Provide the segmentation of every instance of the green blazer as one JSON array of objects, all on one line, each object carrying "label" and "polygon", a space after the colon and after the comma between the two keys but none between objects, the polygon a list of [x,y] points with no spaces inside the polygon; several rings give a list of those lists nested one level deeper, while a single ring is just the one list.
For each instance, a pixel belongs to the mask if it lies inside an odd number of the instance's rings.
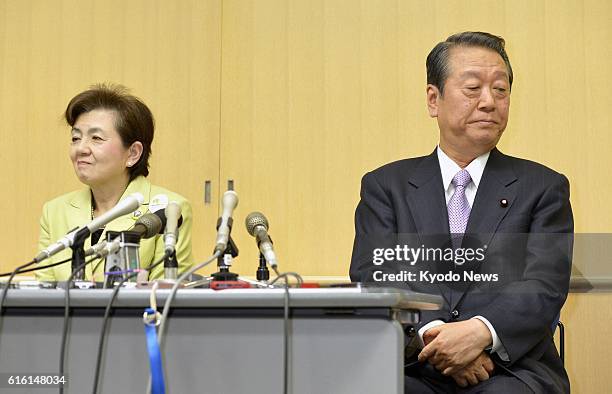
[{"label": "green blazer", "polygon": [[[153,185],[142,175],[130,182],[122,197],[138,192],[144,196],[144,202],[139,209],[133,213],[122,216],[107,224],[99,242],[106,239],[106,231],[125,231],[132,227],[138,218],[149,211],[149,205],[155,204],[154,197],[161,195],[166,195],[169,201],[176,201],[181,205],[183,222],[179,230],[179,235],[176,252],[180,272],[184,271],[193,264],[191,237],[192,221],[192,212],[190,204],[185,198],[166,189]],[[40,223],[39,252],[62,237],[72,229],[86,224],[91,221],[91,193],[89,188],[85,188],[58,197],[44,204]],[[146,268],[162,257],[164,253],[164,247],[163,236],[159,235],[149,239],[142,239],[140,243],[140,263],[142,268]],[[71,272],[71,263],[67,262],[58,266],[36,271],[36,278],[41,281],[58,281],[67,280]],[[104,261],[96,266],[97,262],[86,265],[86,278],[92,278],[92,269],[94,269],[93,276],[96,281],[104,281]],[[67,249],[40,263],[41,266],[60,261],[71,257],[71,250]],[[150,279],[163,278],[163,264],[159,264],[150,274]],[[92,245],[89,237],[85,243],[85,250]]]}]

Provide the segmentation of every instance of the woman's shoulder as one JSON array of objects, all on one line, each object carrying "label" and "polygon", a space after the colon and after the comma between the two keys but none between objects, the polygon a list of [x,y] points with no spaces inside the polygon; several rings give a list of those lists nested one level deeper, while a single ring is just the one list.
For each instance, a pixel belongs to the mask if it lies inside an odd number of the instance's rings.
[{"label": "woman's shoulder", "polygon": [[161,186],[151,184],[150,193],[151,197],[158,195],[163,195],[167,196],[169,201],[176,201],[180,203],[185,203],[189,204],[189,200],[180,194]]},{"label": "woman's shoulder", "polygon": [[133,180],[132,180],[125,193],[127,195],[136,192],[143,194],[146,202],[157,201],[158,199],[161,203],[171,201],[176,201],[182,204],[189,204],[188,200],[180,194],[158,185],[152,184],[147,178],[140,176]]},{"label": "woman's shoulder", "polygon": [[78,206],[82,202],[89,203],[89,194],[87,190],[83,189],[79,189],[63,194],[45,202],[43,206],[50,208],[59,208],[67,205],[71,205]]}]

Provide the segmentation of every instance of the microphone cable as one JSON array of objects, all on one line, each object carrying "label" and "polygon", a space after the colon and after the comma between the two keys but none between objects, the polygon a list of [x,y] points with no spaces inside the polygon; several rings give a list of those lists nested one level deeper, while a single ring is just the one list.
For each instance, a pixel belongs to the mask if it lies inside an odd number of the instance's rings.
[{"label": "microphone cable", "polygon": [[[42,270],[48,268],[54,267],[72,260],[69,258],[58,262],[46,265],[33,268],[19,270],[17,273],[19,274],[23,273],[32,272],[39,270]],[[0,277],[10,276],[12,273],[12,271],[10,272],[0,274]]]},{"label": "microphone cable", "polygon": [[[181,283],[196,271],[206,266],[217,259],[221,253],[220,251],[216,251],[210,258],[203,262],[190,268],[178,277],[175,284],[173,286],[170,293],[166,299],[160,320],[161,322],[158,331],[158,342],[163,359],[164,356],[163,348],[164,340],[164,335],[166,323],[169,313],[170,306],[176,294]],[[149,374],[146,392],[148,394],[151,392],[151,375]]]},{"label": "microphone cable", "polygon": [[0,300],[0,316],[2,316],[2,310],[7,293],[11,283],[13,279],[19,271],[28,267],[36,263],[36,259],[33,260],[25,264],[21,265],[14,269],[10,275],[8,280],[6,283],[5,287],[3,289],[2,294]]},{"label": "microphone cable", "polygon": [[293,277],[298,281],[298,287],[302,285],[303,281],[302,277],[298,274],[294,272],[279,273],[277,266],[272,266],[272,267],[277,276],[277,277],[268,284],[272,285],[281,279],[284,279],[284,295],[283,328],[283,393],[288,394],[289,376],[289,339],[290,335],[289,328],[289,305],[290,299],[288,277]]},{"label": "microphone cable", "polygon": [[[81,264],[72,271],[66,283],[65,295],[64,310],[63,328],[62,333],[60,353],[59,375],[64,377],[65,358],[67,343],[67,335],[69,323],[70,301],[70,291],[71,285],[75,275],[88,264],[100,258],[98,257],[94,257]],[[63,384],[59,386],[59,393],[63,394],[64,390]]]},{"label": "microphone cable", "polygon": [[192,267],[186,271],[177,278],[176,282],[173,286],[170,293],[165,301],[161,319],[161,323],[159,328],[158,341],[161,349],[164,342],[164,335],[166,323],[169,313],[170,306],[176,294],[181,283],[192,274],[196,271],[206,266],[217,259],[221,253],[217,251],[207,260],[197,265]]},{"label": "microphone cable", "polygon": [[[114,288],[106,307],[103,319],[102,328],[100,334],[97,352],[96,361],[95,373],[92,393],[97,394],[99,390],[99,383],[101,371],[101,362],[104,349],[107,328],[112,305],[117,296],[119,291],[123,285],[125,283],[130,279],[138,275],[138,272],[134,272],[123,278]],[[163,262],[169,253],[165,253],[163,257],[147,268],[149,271]]]},{"label": "microphone cable", "polygon": [[2,331],[2,328],[4,309],[3,310],[5,300],[12,281],[18,273],[30,272],[43,269],[50,267],[56,266],[62,264],[71,260],[70,258],[62,261],[44,266],[37,267],[29,269],[24,269],[36,262],[36,260],[33,260],[16,268],[16,269],[9,273],[5,273],[0,275],[0,277],[9,276],[4,288],[2,289],[2,293],[0,297],[0,335]]}]

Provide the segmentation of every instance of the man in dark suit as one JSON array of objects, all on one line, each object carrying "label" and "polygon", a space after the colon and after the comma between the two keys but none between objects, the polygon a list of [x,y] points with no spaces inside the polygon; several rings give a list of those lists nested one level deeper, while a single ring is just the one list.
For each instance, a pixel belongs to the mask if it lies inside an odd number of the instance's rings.
[{"label": "man in dark suit", "polygon": [[445,301],[440,311],[423,311],[420,324],[408,330],[406,392],[469,392],[546,393],[569,392],[569,381],[552,339],[554,325],[568,292],[571,263],[573,221],[569,198],[569,182],[564,176],[537,163],[504,155],[495,148],[507,124],[513,75],[502,38],[479,32],[466,32],[451,36],[432,50],[427,59],[427,103],[430,116],[437,118],[440,134],[439,147],[430,155],[391,163],[365,175],[362,180],[361,197],[355,216],[356,235],[350,271],[352,280],[386,286],[397,286],[442,295]]}]

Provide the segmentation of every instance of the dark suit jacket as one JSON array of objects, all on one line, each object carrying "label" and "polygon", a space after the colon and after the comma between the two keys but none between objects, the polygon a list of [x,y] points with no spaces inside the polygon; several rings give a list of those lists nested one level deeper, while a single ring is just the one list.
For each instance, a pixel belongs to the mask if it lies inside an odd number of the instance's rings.
[{"label": "dark suit jacket", "polygon": [[[506,363],[494,357],[499,369],[515,375],[537,392],[569,392],[569,381],[553,342],[553,327],[568,293],[571,264],[573,220],[569,197],[569,182],[564,176],[537,163],[507,156],[495,149],[490,154],[471,211],[463,246],[485,247],[485,261],[467,264],[460,268],[480,273],[498,273],[498,281],[431,283],[422,280],[376,284],[404,287],[416,291],[443,295],[446,302],[440,311],[422,311],[421,322],[415,329],[435,319],[449,322],[468,319],[480,315],[490,320],[511,360]],[[428,247],[445,247],[449,238],[448,216],[438,158],[435,151],[430,155],[391,163],[367,174],[362,179],[361,200],[356,210],[355,221],[356,234],[350,270],[351,280],[362,282],[374,282],[373,272],[396,273],[402,271],[456,272],[457,266],[439,261],[422,262],[411,266],[402,261],[390,261],[378,266],[372,263],[373,247],[391,247],[396,243]]]}]

